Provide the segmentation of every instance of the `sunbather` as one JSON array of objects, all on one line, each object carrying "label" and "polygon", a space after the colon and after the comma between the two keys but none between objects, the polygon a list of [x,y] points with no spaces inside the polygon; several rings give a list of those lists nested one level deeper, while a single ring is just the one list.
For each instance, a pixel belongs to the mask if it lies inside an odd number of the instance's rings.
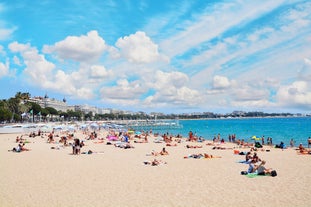
[{"label": "sunbather", "polygon": [[200,145],[191,145],[187,144],[186,147],[187,148],[202,148],[202,146]]},{"label": "sunbather", "polygon": [[168,163],[161,160],[153,159],[155,160],[149,161],[144,161],[145,166],[146,165],[157,166],[161,164],[166,164]]}]

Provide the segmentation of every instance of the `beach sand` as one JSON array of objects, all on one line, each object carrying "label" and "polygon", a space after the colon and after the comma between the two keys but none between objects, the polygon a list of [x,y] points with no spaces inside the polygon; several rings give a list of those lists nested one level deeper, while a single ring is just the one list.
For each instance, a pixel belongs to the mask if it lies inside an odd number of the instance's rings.
[{"label": "beach sand", "polygon": [[[259,157],[267,162],[266,166],[275,169],[278,173],[277,177],[265,176],[250,178],[239,173],[247,169],[249,165],[238,163],[244,156],[234,154],[232,149],[221,150],[215,149],[205,143],[193,143],[183,142],[173,147],[166,147],[169,155],[156,157],[168,163],[158,166],[144,165],[143,161],[151,161],[155,156],[147,156],[152,150],[159,151],[166,145],[162,143],[154,143],[150,137],[148,143],[137,143],[131,142],[135,148],[125,149],[119,148],[103,143],[93,143],[98,141],[86,140],[86,145],[80,151],[85,152],[89,150],[100,153],[72,155],[72,147],[56,149],[50,149],[58,144],[48,144],[46,138],[36,137],[27,139],[30,143],[25,144],[31,151],[16,153],[7,151],[18,145],[14,142],[17,134],[0,134],[0,207],[39,207],[43,206],[50,207],[55,206],[59,207],[124,206],[191,206],[195,207],[202,206],[250,207],[261,206],[311,206],[311,155],[297,155],[296,150],[292,149],[283,150],[267,147],[271,152],[258,151]],[[183,159],[190,153],[206,153],[222,157],[209,159]],[[203,148],[190,149],[186,148],[186,144],[203,146]],[[84,140],[85,136],[81,133],[74,133],[76,137]],[[221,146],[235,147],[235,145],[227,143]],[[240,148],[239,151],[248,151],[248,148]]]}]

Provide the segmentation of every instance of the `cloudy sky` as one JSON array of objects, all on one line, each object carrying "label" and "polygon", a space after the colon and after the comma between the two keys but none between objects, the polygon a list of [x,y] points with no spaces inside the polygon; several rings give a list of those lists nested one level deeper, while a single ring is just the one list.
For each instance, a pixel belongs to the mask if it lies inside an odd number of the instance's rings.
[{"label": "cloudy sky", "polygon": [[113,108],[136,111],[174,113],[195,112],[230,112],[234,110],[274,112],[297,112],[310,113],[311,109],[311,2],[307,0],[199,0],[195,1],[187,0],[88,0],[34,0],[30,1],[18,0],[1,0],[0,5],[0,99],[12,97],[18,92],[28,92],[33,96],[47,96],[61,100],[65,97],[70,105],[77,104],[86,104],[103,108]]}]

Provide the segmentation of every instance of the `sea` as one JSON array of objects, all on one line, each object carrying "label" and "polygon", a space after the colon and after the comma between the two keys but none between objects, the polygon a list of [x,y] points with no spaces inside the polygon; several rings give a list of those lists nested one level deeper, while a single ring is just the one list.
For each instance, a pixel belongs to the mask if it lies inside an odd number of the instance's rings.
[{"label": "sea", "polygon": [[283,117],[281,118],[229,118],[221,119],[187,120],[178,120],[179,127],[171,128],[153,129],[153,132],[156,132],[160,134],[168,133],[174,135],[180,134],[184,137],[188,137],[189,131],[192,131],[196,136],[200,137],[200,136],[207,140],[211,140],[219,134],[221,138],[224,138],[227,142],[229,135],[236,134],[236,139],[243,139],[246,141],[252,141],[253,136],[265,138],[265,143],[267,143],[266,138],[271,137],[274,145],[283,142],[288,146],[292,138],[295,142],[295,146],[297,146],[301,143],[306,147],[308,143],[307,141],[311,134],[311,117]]}]

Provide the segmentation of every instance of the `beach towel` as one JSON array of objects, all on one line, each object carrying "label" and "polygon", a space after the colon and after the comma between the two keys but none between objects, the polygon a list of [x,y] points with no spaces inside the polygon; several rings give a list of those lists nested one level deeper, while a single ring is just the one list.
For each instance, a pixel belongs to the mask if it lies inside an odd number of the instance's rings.
[{"label": "beach towel", "polygon": [[306,152],[300,153],[302,152],[297,152],[297,155],[311,155],[311,151],[310,152]]},{"label": "beach towel", "polygon": [[103,151],[95,152],[90,150],[86,152],[82,152],[81,154],[88,154],[86,155],[95,154],[104,154],[104,152]]},{"label": "beach towel", "polygon": [[245,175],[246,177],[250,178],[254,178],[260,176],[264,176],[262,175],[258,175],[258,173],[249,173]]},{"label": "beach towel", "polygon": [[241,174],[247,176],[245,177],[252,178],[258,177],[269,176],[266,174],[259,174],[256,172],[252,173],[249,173],[245,174],[241,173]]}]

